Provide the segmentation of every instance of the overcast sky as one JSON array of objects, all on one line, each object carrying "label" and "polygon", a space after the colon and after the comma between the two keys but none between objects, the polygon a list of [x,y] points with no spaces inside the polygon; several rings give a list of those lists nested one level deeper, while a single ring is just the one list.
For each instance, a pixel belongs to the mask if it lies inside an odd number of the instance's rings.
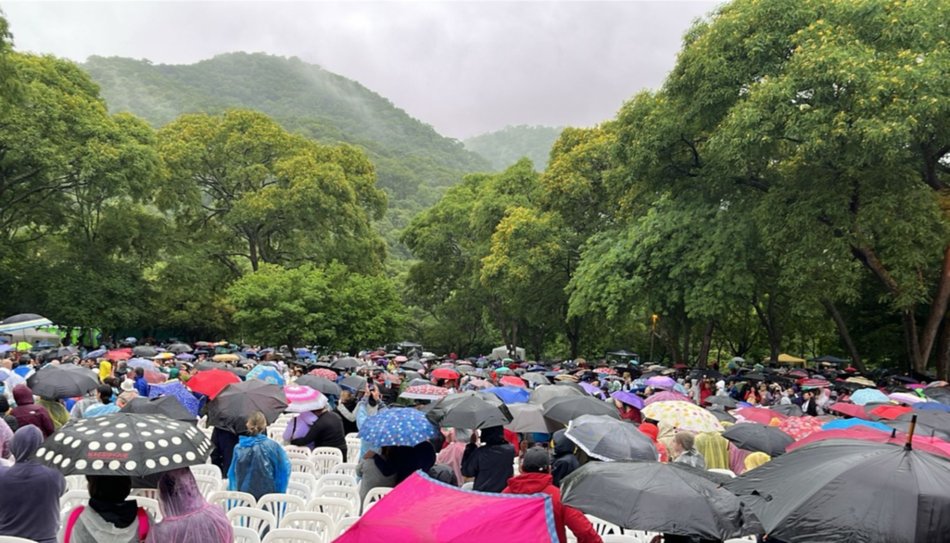
[{"label": "overcast sky", "polygon": [[624,101],[643,88],[657,88],[672,67],[684,33],[694,19],[714,9],[715,2],[471,2],[170,2],[44,2],[33,0],[0,3],[10,23],[18,50],[49,53],[81,61],[92,55],[146,58],[156,63],[191,63],[221,53],[235,51],[261,52],[298,57],[355,80],[386,97],[401,108],[448,136],[462,138],[516,124],[589,126],[612,117]]}]

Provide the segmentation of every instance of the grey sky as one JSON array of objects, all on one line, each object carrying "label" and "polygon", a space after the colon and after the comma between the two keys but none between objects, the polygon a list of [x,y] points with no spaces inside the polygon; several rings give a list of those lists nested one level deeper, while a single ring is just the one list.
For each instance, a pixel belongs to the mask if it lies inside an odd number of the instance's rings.
[{"label": "grey sky", "polygon": [[693,20],[715,8],[715,2],[441,2],[139,2],[31,2],[3,2],[18,49],[53,54],[80,61],[92,55],[146,58],[156,63],[191,63],[220,53],[241,50],[299,57],[364,84],[447,136],[463,138],[515,124],[528,124],[588,126],[612,117],[623,102],[641,89],[657,87],[673,65],[683,34]]}]

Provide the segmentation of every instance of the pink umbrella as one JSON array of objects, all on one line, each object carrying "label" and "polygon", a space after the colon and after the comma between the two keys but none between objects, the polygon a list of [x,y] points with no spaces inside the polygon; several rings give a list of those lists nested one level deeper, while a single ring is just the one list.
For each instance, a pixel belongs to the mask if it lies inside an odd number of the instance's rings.
[{"label": "pink umbrella", "polygon": [[518,387],[527,388],[527,385],[524,380],[518,377],[514,376],[505,376],[500,379],[500,384],[503,385],[514,386]]},{"label": "pink umbrella", "polygon": [[892,393],[888,395],[891,400],[910,405],[922,402],[929,401],[915,394],[897,392],[899,393]]},{"label": "pink umbrella", "polygon": [[309,374],[312,375],[330,380],[334,382],[340,377],[336,372],[326,368],[317,368],[310,371]]},{"label": "pink umbrella", "polygon": [[778,428],[797,440],[802,439],[816,432],[822,431],[821,427],[823,423],[818,417],[803,416],[801,417],[789,417],[782,421]]},{"label": "pink umbrella", "polygon": [[671,389],[675,386],[676,382],[672,378],[664,376],[656,376],[646,379],[646,385],[650,387],[662,389]]},{"label": "pink umbrella", "polygon": [[424,400],[437,400],[449,394],[449,389],[432,385],[417,385],[408,387],[405,391],[400,394],[400,398]]},{"label": "pink umbrella", "polygon": [[468,384],[476,388],[489,388],[495,385],[490,382],[483,379],[472,379]]},{"label": "pink umbrella", "polygon": [[286,412],[299,413],[307,412],[321,409],[327,406],[327,397],[320,392],[308,386],[298,385],[289,385],[284,387],[284,391],[289,405],[285,410]]},{"label": "pink umbrella", "polygon": [[830,410],[852,417],[867,420],[869,419],[868,413],[864,407],[855,404],[839,402],[836,402],[829,407]]},{"label": "pink umbrella", "polygon": [[158,384],[166,382],[167,377],[163,374],[157,371],[144,371],[144,379],[150,384]]},{"label": "pink umbrella", "polygon": [[776,411],[764,408],[748,407],[733,411],[732,413],[737,419],[747,421],[755,422],[768,425],[774,417],[782,421],[788,418],[788,417]]},{"label": "pink umbrella", "polygon": [[693,403],[691,398],[677,392],[671,391],[662,391],[646,398],[644,402],[645,405],[649,405],[653,403],[665,401],[684,401]]},{"label": "pink umbrella", "polygon": [[346,531],[336,539],[335,543],[375,543],[381,541],[410,541],[421,543],[451,542],[456,543],[482,543],[486,541],[507,541],[558,542],[558,537],[553,520],[553,510],[550,498],[542,494],[498,494],[467,491],[435,481],[418,471],[387,494]]}]

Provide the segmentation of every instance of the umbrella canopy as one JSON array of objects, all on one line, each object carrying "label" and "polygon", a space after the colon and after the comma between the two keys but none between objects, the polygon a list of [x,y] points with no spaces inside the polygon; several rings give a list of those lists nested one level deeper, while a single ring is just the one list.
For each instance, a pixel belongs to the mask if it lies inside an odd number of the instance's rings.
[{"label": "umbrella canopy", "polygon": [[312,375],[305,375],[298,378],[295,382],[295,384],[310,387],[326,395],[330,395],[341,396],[341,387],[334,382],[325,378]]},{"label": "umbrella canopy", "polygon": [[417,361],[410,361],[403,363],[400,367],[413,370],[420,371],[424,370],[425,366],[421,363]]},{"label": "umbrella canopy", "polygon": [[525,381],[536,386],[547,385],[551,383],[543,374],[533,372],[529,372],[522,375],[521,378]]},{"label": "umbrella canopy", "polygon": [[173,343],[169,345],[166,350],[174,354],[178,354],[189,353],[193,351],[192,347],[187,344],[183,343]]},{"label": "umbrella canopy", "polygon": [[821,431],[840,430],[845,430],[857,427],[871,428],[882,432],[889,433],[892,429],[888,426],[879,422],[875,422],[857,418],[852,418],[848,419],[838,419],[824,423],[821,427]]},{"label": "umbrella canopy", "polygon": [[677,392],[671,391],[663,391],[647,397],[644,403],[650,405],[657,402],[670,401],[677,401],[692,402],[692,400],[687,396]]},{"label": "umbrella canopy", "polygon": [[935,402],[922,402],[914,405],[913,408],[915,410],[932,410],[937,411],[950,412],[950,405],[949,405],[934,401]]},{"label": "umbrella canopy", "polygon": [[515,387],[527,388],[527,383],[521,378],[512,375],[503,377],[499,381],[500,385]]},{"label": "umbrella canopy", "polygon": [[589,396],[580,397],[556,398],[543,403],[544,416],[552,421],[566,425],[572,420],[583,415],[604,415],[619,420],[619,415],[614,405]]},{"label": "umbrella canopy", "polygon": [[543,404],[554,398],[569,397],[582,397],[586,395],[581,389],[569,386],[545,385],[535,388],[531,393],[529,401],[533,403]]},{"label": "umbrella canopy", "polygon": [[436,437],[439,431],[427,418],[425,414],[416,409],[408,408],[388,408],[380,411],[376,414],[367,418],[359,430],[359,437],[375,447],[394,446],[413,446]]},{"label": "umbrella canopy", "polygon": [[888,394],[888,398],[894,401],[910,405],[929,401],[925,398],[915,394],[903,392],[894,393]]},{"label": "umbrella canopy", "polygon": [[913,411],[910,407],[894,405],[880,405],[870,409],[869,414],[880,419],[896,420],[902,415],[909,413]]},{"label": "umbrella canopy", "polygon": [[925,388],[923,394],[927,397],[935,401],[949,405],[950,405],[950,387],[944,387]]},{"label": "umbrella canopy", "polygon": [[504,426],[510,431],[520,433],[552,433],[564,426],[544,417],[544,410],[542,404],[528,403],[522,403],[520,404],[512,404],[507,407],[512,415],[512,421]]},{"label": "umbrella canopy", "polygon": [[447,395],[450,391],[446,388],[430,385],[417,385],[406,388],[399,396],[401,398],[419,400],[438,400]]},{"label": "umbrella canopy", "polygon": [[850,398],[852,403],[863,406],[869,403],[889,403],[890,399],[885,394],[879,390],[870,388],[866,388],[855,391]]},{"label": "umbrella canopy", "polygon": [[[878,431],[875,427],[855,426],[849,429],[837,430],[825,430],[813,433],[807,437],[792,444],[785,450],[789,452],[816,442],[832,440],[855,440],[903,445],[907,442],[907,434],[889,428],[887,432]],[[915,434],[912,439],[912,447],[918,450],[944,456],[950,457],[950,442],[936,438]]]},{"label": "umbrella canopy", "polygon": [[738,406],[738,402],[734,399],[728,396],[712,395],[706,398],[705,403],[712,405],[718,405],[727,408],[735,408]]},{"label": "umbrella canopy", "polygon": [[605,461],[625,461],[630,460],[655,461],[659,458],[657,451],[650,437],[640,431],[635,425],[603,415],[582,415],[569,423],[565,436],[593,458]]},{"label": "umbrella canopy", "polygon": [[161,415],[176,420],[191,422],[195,422],[198,417],[187,409],[173,396],[161,396],[150,399],[138,397],[133,399],[123,407],[119,412],[126,413],[149,415]]},{"label": "umbrella canopy", "polygon": [[802,439],[815,432],[821,431],[822,420],[816,417],[804,416],[806,417],[790,417],[782,420],[778,428],[787,434],[791,436],[796,440]]},{"label": "umbrella canopy", "polygon": [[875,382],[867,378],[859,376],[851,377],[844,380],[847,382],[858,384],[867,387],[872,387],[877,386]]},{"label": "umbrella canopy", "polygon": [[631,392],[621,390],[611,394],[611,398],[627,405],[641,410],[645,404],[642,398]]},{"label": "umbrella canopy", "polygon": [[524,403],[529,402],[530,394],[526,389],[518,387],[503,386],[501,387],[494,387],[485,389],[484,392],[494,394],[506,404]]},{"label": "umbrella canopy", "polygon": [[740,423],[727,428],[721,435],[741,449],[756,452],[762,452],[774,457],[784,454],[787,446],[794,442],[792,437],[779,429],[774,427],[755,423]]},{"label": "umbrella canopy", "polygon": [[312,411],[327,407],[327,399],[322,393],[308,386],[298,384],[284,387],[285,396],[289,404],[286,410],[287,412],[300,413]]},{"label": "umbrella canopy", "polygon": [[724,410],[721,406],[710,406],[707,410],[721,422],[728,422],[733,423],[737,422],[737,419],[729,413]]},{"label": "umbrella canopy", "polygon": [[786,416],[802,416],[805,414],[799,405],[793,404],[781,404],[777,405],[769,406],[769,409],[776,412]]},{"label": "umbrella canopy", "polygon": [[259,410],[264,416],[268,424],[273,423],[288,405],[283,389],[279,386],[257,380],[252,380],[229,385],[213,399],[208,404],[208,425],[230,431],[237,434],[245,433],[248,416]]},{"label": "umbrella canopy", "polygon": [[663,376],[656,376],[646,379],[646,385],[653,388],[670,390],[674,388],[676,384],[675,380],[669,377]]},{"label": "umbrella canopy", "polygon": [[185,409],[192,414],[193,418],[197,417],[202,403],[187,388],[180,380],[165,384],[156,384],[149,387],[148,394],[148,398],[154,398],[166,396],[173,397]]},{"label": "umbrella canopy", "polygon": [[443,427],[448,427],[468,429],[477,429],[505,425],[512,421],[512,415],[504,404],[496,404],[488,402],[480,395],[473,391],[445,396],[434,404],[427,414],[429,420]]},{"label": "umbrella canopy", "polygon": [[741,505],[738,498],[696,470],[677,464],[666,464],[655,462],[592,462],[582,466],[563,480],[561,485],[562,503],[627,529],[642,530],[719,540],[740,536],[743,532]]},{"label": "umbrella canopy", "polygon": [[557,542],[558,537],[553,520],[552,504],[549,498],[538,494],[527,495],[486,493],[462,490],[457,487],[438,482],[418,471],[396,487],[360,517],[358,521],[336,539],[335,543],[362,543],[374,541],[411,541],[421,543],[451,542],[458,543],[479,543],[493,541]]},{"label": "umbrella canopy", "polygon": [[274,385],[283,386],[285,383],[284,378],[276,368],[268,364],[261,364],[254,367],[246,376],[247,379],[254,379],[261,380]]},{"label": "umbrella canopy", "polygon": [[430,377],[437,379],[443,379],[452,380],[457,379],[461,376],[458,372],[453,369],[447,368],[437,368],[430,373]]},{"label": "umbrella canopy", "polygon": [[677,429],[695,432],[722,431],[723,427],[717,418],[711,413],[692,403],[679,401],[667,401],[652,404],[645,407],[642,412],[645,417],[665,423]]},{"label": "umbrella canopy", "polygon": [[237,362],[240,360],[240,356],[236,354],[230,353],[225,353],[221,354],[217,354],[212,357],[212,360],[216,362]]},{"label": "umbrella canopy", "polygon": [[835,402],[829,408],[830,410],[852,417],[862,419],[867,419],[869,416],[867,411],[864,407],[854,404],[839,402]]},{"label": "umbrella canopy", "polygon": [[126,413],[118,413],[110,415],[71,421],[47,439],[36,453],[37,459],[64,474],[144,476],[202,463],[211,451],[211,441],[193,424],[178,421],[159,415],[149,415]]},{"label": "umbrella canopy", "polygon": [[726,484],[727,488],[741,497],[760,521],[769,537],[791,543],[820,541],[824,542],[885,541],[892,543],[905,543],[943,540],[950,531],[950,494],[950,459],[891,444],[831,440],[806,446],[775,459]]},{"label": "umbrella canopy", "polygon": [[361,391],[365,388],[367,381],[365,378],[357,375],[350,375],[340,380],[339,385],[352,391],[353,392]]},{"label": "umbrella canopy", "polygon": [[931,433],[944,434],[939,437],[946,439],[950,439],[950,414],[940,411],[913,411],[900,415],[894,422],[904,423],[899,426],[895,426],[893,422],[887,425],[904,430],[903,426],[910,423],[912,419],[916,418],[917,427],[921,434],[929,434]]},{"label": "umbrella canopy", "polygon": [[213,370],[200,371],[193,376],[187,381],[186,385],[190,390],[204,395],[213,400],[229,384],[240,382],[240,378],[232,373],[218,369],[211,369]]},{"label": "umbrella canopy", "polygon": [[358,359],[351,357],[342,357],[344,358],[339,358],[333,361],[330,367],[334,369],[347,370],[351,370],[356,368],[360,366],[360,362]]},{"label": "umbrella canopy", "polygon": [[50,320],[40,315],[27,313],[25,314],[19,314],[10,316],[0,321],[0,333],[8,333],[35,327],[46,326],[53,324]]},{"label": "umbrella canopy", "polygon": [[788,417],[776,411],[764,408],[750,407],[746,407],[733,411],[733,413],[738,419],[743,421],[756,422],[762,424],[769,424],[773,418],[778,418],[779,420],[783,420]]},{"label": "umbrella canopy", "polygon": [[149,359],[143,358],[132,358],[125,364],[129,368],[141,368],[146,371],[158,371],[158,368],[154,361]]},{"label": "umbrella canopy", "polygon": [[132,358],[132,353],[131,349],[124,348],[122,349],[117,349],[108,351],[105,355],[104,358],[111,361],[118,361],[127,360]]},{"label": "umbrella canopy", "polygon": [[132,352],[135,357],[150,358],[156,356],[159,352],[155,347],[149,346],[137,346],[133,348]]},{"label": "umbrella canopy", "polygon": [[80,366],[69,364],[55,366],[47,366],[33,373],[27,380],[27,384],[32,390],[35,395],[49,399],[59,399],[84,395],[98,386],[98,377],[95,372]]},{"label": "umbrella canopy", "polygon": [[590,383],[586,382],[580,382],[579,385],[587,394],[598,397],[603,398],[604,396],[604,391],[600,388]]}]

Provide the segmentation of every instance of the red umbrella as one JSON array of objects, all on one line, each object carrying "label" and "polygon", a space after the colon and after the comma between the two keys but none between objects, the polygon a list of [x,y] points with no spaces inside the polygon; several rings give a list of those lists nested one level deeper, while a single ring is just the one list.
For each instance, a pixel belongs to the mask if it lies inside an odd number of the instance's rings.
[{"label": "red umbrella", "polygon": [[809,377],[808,372],[804,370],[797,369],[788,372],[788,375],[794,377],[804,378],[808,378]]},{"label": "red umbrella", "polygon": [[132,350],[127,348],[122,348],[108,351],[105,356],[106,360],[115,361],[127,360],[132,358]]},{"label": "red umbrella", "polygon": [[199,372],[187,381],[186,386],[193,391],[207,396],[212,400],[226,387],[230,384],[240,382],[240,378],[234,374],[225,370],[213,369]]},{"label": "red umbrella", "polygon": [[317,368],[310,371],[309,374],[312,375],[330,380],[334,382],[340,377],[336,372],[326,368]]},{"label": "red umbrella", "polygon": [[144,371],[144,379],[150,384],[158,384],[163,383],[168,379],[165,375],[159,372],[155,371]]},{"label": "red umbrella", "polygon": [[[884,443],[904,444],[907,440],[907,434],[900,432],[887,433],[867,427],[856,427],[851,429],[841,430],[829,430],[815,432],[802,439],[797,441],[786,448],[786,453],[814,442],[833,439],[845,439],[860,440]],[[912,447],[930,453],[950,457],[950,443],[936,438],[914,435]]]},{"label": "red umbrella", "polygon": [[500,379],[500,384],[518,387],[527,388],[526,382],[522,379],[518,377],[514,376],[505,376]]},{"label": "red umbrella", "polygon": [[432,371],[430,376],[434,378],[452,380],[459,378],[459,373],[453,369],[445,368],[439,368]]},{"label": "red umbrella", "polygon": [[867,411],[861,406],[855,404],[839,402],[837,402],[829,406],[830,410],[852,417],[867,420],[869,419]]},{"label": "red umbrella", "polygon": [[750,421],[768,425],[774,417],[782,421],[788,417],[776,411],[764,408],[748,407],[736,410],[731,413],[735,416]]},{"label": "red umbrella", "polygon": [[912,408],[906,406],[890,405],[880,405],[870,410],[870,414],[883,419],[894,420],[903,415],[912,412]]},{"label": "red umbrella", "polygon": [[824,379],[810,378],[805,378],[798,381],[799,385],[803,387],[810,387],[814,388],[821,387],[826,387],[830,386],[830,382]]},{"label": "red umbrella", "polygon": [[789,435],[798,440],[802,439],[816,432],[821,432],[822,421],[816,417],[804,416],[802,417],[789,417],[782,421],[778,428]]}]

